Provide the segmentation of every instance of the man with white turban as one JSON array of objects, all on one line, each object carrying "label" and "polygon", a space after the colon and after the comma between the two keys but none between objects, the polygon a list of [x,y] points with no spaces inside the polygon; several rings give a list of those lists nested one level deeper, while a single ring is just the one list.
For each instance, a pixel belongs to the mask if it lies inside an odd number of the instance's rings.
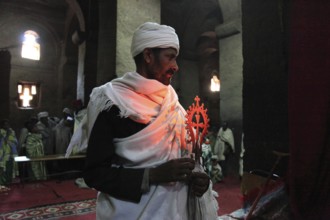
[{"label": "man with white turban", "polygon": [[[54,154],[54,148],[53,133],[53,129],[56,125],[55,121],[54,121],[49,117],[49,113],[45,111],[41,112],[39,112],[37,116],[38,117],[38,121],[36,125],[37,129],[37,132],[42,135],[42,139],[44,151],[44,155],[50,155]],[[46,161],[46,165],[47,171],[48,174],[52,174],[54,172],[53,163],[52,161]]]},{"label": "man with white turban", "polygon": [[47,111],[42,111],[44,112],[39,112],[37,116],[38,117],[38,121],[36,125],[39,133],[42,135],[42,139],[44,147],[44,151],[45,155],[49,155],[54,154],[54,151],[53,146],[54,148],[53,140],[53,136],[52,129],[55,127],[56,123],[49,118],[49,115]]},{"label": "man with white turban", "polygon": [[[53,129],[54,146],[55,154],[63,154],[65,153],[70,141],[71,137],[72,137],[74,121],[73,116],[70,109],[68,108],[64,108],[62,112],[62,117],[60,121]],[[57,161],[59,165],[60,164],[64,161]]]},{"label": "man with white turban", "polygon": [[[204,172],[192,172],[195,166],[195,162],[190,156],[191,149],[186,142],[185,117],[186,113],[178,101],[178,96],[170,84],[172,76],[179,69],[176,60],[179,50],[179,41],[177,35],[172,27],[150,22],[141,25],[134,33],[132,41],[131,52],[136,64],[136,71],[127,73],[123,76],[101,86],[93,89],[87,109],[87,115],[79,130],[72,139],[72,146],[78,142],[83,150],[88,144],[84,179],[89,186],[99,191],[97,201],[96,214],[98,219],[190,219],[191,213],[187,212],[188,195],[198,198],[205,208],[202,219],[217,219],[216,205],[210,196],[211,191],[209,187],[210,179]],[[67,154],[71,153],[69,148]]]}]

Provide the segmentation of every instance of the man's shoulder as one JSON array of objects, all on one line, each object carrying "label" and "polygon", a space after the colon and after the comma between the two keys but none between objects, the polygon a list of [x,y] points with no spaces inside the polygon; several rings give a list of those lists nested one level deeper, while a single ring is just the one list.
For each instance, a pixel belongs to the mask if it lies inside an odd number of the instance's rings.
[{"label": "man's shoulder", "polygon": [[87,108],[84,108],[80,110],[79,111],[77,114],[78,115],[82,115],[86,114],[87,110]]}]

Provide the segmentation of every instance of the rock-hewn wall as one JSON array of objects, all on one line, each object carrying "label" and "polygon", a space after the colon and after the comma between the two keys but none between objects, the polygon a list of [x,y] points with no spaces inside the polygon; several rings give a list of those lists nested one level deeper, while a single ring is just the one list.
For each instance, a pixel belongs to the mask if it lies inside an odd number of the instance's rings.
[{"label": "rock-hewn wall", "polygon": [[122,76],[125,72],[130,71],[135,71],[135,66],[134,61],[131,56],[130,51],[131,42],[133,33],[136,28],[144,22],[151,21],[159,23],[160,21],[160,0],[141,0],[137,1],[125,0],[117,1],[117,33],[116,66],[116,72],[118,76]]},{"label": "rock-hewn wall", "polygon": [[220,99],[220,118],[221,124],[226,121],[233,132],[235,140],[235,148],[236,148],[234,156],[229,158],[231,166],[229,168],[228,172],[237,175],[238,173],[238,159],[240,154],[242,131],[242,123],[243,119],[242,114],[242,101],[243,66],[242,45],[241,0],[219,0],[219,4],[223,15],[223,23],[217,26],[216,29],[217,36],[219,40],[219,68],[221,84]]}]

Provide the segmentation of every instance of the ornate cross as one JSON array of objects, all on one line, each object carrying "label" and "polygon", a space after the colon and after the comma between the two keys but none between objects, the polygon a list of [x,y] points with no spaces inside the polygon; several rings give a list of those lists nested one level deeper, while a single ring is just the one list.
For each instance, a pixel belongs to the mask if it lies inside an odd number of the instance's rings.
[{"label": "ornate cross", "polygon": [[207,113],[207,109],[204,109],[204,104],[200,105],[200,99],[197,95],[194,100],[196,102],[192,104],[187,111],[186,119],[187,118],[186,124],[186,128],[188,132],[189,136],[190,139],[187,141],[192,143],[193,149],[193,153],[195,153],[195,158],[196,162],[200,163],[200,158],[202,154],[202,148],[201,148],[204,138],[207,133],[209,125],[209,119]]}]

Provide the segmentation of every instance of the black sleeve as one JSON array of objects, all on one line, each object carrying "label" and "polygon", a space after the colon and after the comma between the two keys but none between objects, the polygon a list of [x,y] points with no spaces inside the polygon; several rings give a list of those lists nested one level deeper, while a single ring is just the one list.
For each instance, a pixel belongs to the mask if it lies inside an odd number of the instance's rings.
[{"label": "black sleeve", "polygon": [[[135,202],[139,202],[142,195],[141,190],[141,186],[143,177],[144,169],[133,169],[110,167],[115,156],[115,151],[113,143],[113,137],[127,136],[137,131],[129,124],[137,124],[129,119],[124,119],[119,117],[119,109],[114,106],[108,111],[104,111],[99,114],[92,130],[88,144],[86,161],[86,165],[83,176],[85,181],[89,187],[95,188],[97,190],[108,194],[119,199]],[[134,127],[140,130],[144,125],[138,125]]]}]

